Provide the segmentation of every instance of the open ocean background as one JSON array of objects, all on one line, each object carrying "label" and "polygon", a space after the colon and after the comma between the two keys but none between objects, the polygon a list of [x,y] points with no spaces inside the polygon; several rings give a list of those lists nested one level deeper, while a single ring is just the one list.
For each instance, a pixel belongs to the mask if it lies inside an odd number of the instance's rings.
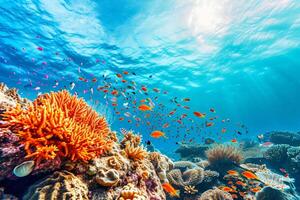
[{"label": "open ocean background", "polygon": [[[160,96],[158,103],[166,106],[165,113],[169,112],[175,107],[170,98],[190,98],[191,101],[187,103],[191,108],[189,115],[194,111],[202,111],[208,113],[210,108],[214,108],[220,118],[230,119],[227,132],[218,139],[216,133],[223,127],[218,125],[210,129],[198,133],[191,131],[186,140],[192,139],[196,143],[201,143],[207,136],[227,143],[233,138],[238,124],[244,124],[249,131],[237,137],[255,139],[258,134],[276,130],[300,131],[300,1],[284,0],[269,1],[265,0],[188,0],[184,1],[168,0],[161,1],[157,0],[140,1],[128,0],[104,0],[100,1],[84,0],[0,0],[0,80],[9,86],[18,88],[22,96],[33,100],[40,93],[61,90],[65,85],[68,90],[70,82],[77,84],[72,92],[76,92],[100,112],[106,114],[114,130],[121,128],[132,129],[142,134],[145,141],[149,140],[164,153],[174,156],[171,150],[177,148],[176,142],[181,142],[185,133],[184,129],[179,130],[176,123],[170,122],[169,140],[150,138],[151,129],[144,125],[137,127],[124,121],[120,122],[114,114],[113,108],[96,89],[98,83],[82,82],[77,78],[84,77],[90,80],[97,78],[99,83],[102,76],[112,77],[117,73],[126,71],[137,74],[128,76],[128,81],[134,81],[139,85],[144,85],[148,88],[158,88],[162,91],[168,91],[168,95],[153,94],[148,97]],[[196,126],[204,121],[200,119],[190,123]],[[148,120],[153,124],[157,123],[158,119],[152,117]],[[96,100],[100,101],[100,106],[94,106]],[[179,138],[171,137],[177,132]],[[94,86],[94,94],[89,90]],[[180,116],[185,111],[177,111]],[[37,50],[40,46],[43,50]]]}]

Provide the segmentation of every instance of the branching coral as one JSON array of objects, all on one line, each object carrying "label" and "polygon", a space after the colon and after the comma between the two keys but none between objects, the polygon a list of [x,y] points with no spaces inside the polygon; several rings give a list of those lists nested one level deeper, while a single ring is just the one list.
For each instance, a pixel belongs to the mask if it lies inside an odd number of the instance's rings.
[{"label": "branching coral", "polygon": [[136,161],[140,161],[146,158],[147,156],[147,152],[143,149],[144,148],[140,146],[136,147],[133,145],[131,145],[127,143],[125,148],[124,150],[127,157],[128,158],[131,160]]},{"label": "branching coral", "polygon": [[134,146],[134,147],[138,147],[141,141],[141,136],[139,135],[134,134],[133,131],[124,131],[125,133],[124,132],[124,137],[122,141],[120,143],[123,148],[125,148],[127,144],[130,144]]},{"label": "branching coral", "polygon": [[184,186],[184,193],[188,194],[192,194],[192,195],[197,193],[199,191],[194,187],[196,186],[186,185],[188,186]]},{"label": "branching coral", "polygon": [[27,158],[35,159],[39,164],[42,160],[53,159],[57,156],[70,159],[72,161],[82,160],[83,161],[87,161],[102,154],[111,148],[112,141],[109,138],[110,131],[104,118],[97,115],[98,114],[81,99],[79,99],[75,96],[71,96],[66,90],[54,93],[46,94],[38,97],[26,110],[18,106],[4,113],[4,119],[7,123],[8,126],[13,127],[18,130],[18,135],[24,145],[27,154]]},{"label": "branching coral", "polygon": [[239,164],[242,162],[243,158],[242,154],[240,150],[233,146],[225,145],[216,145],[206,151],[206,155],[210,164],[211,167],[220,168],[221,168],[229,164]]}]

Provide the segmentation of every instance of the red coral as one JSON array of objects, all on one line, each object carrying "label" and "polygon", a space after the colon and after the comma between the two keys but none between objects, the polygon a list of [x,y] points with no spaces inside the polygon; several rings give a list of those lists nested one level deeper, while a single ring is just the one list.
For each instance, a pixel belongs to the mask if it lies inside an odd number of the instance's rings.
[{"label": "red coral", "polygon": [[99,156],[111,148],[112,141],[109,136],[110,131],[104,118],[99,116],[91,107],[89,107],[83,99],[79,99],[75,96],[71,96],[66,90],[58,92],[47,94],[40,96],[25,110],[18,106],[4,113],[4,119],[13,130],[18,130],[18,135],[25,148],[27,154],[26,158],[30,158],[36,160],[38,164],[43,160],[53,159],[57,157],[69,159],[73,161],[81,160],[85,162],[95,157]]}]

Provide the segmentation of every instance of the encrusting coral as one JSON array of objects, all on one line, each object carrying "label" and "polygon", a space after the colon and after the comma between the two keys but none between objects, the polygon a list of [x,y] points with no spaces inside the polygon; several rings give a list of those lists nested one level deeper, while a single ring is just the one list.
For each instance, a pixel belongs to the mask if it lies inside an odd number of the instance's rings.
[{"label": "encrusting coral", "polygon": [[22,109],[19,104],[14,108],[7,111],[3,114],[6,127],[12,127],[17,130],[22,144],[23,144],[27,154],[26,158],[33,159],[38,163],[44,160],[53,159],[57,157],[62,158],[66,158],[72,161],[80,160],[85,162],[102,154],[110,149],[112,142],[109,137],[110,131],[104,118],[100,116],[80,98],[79,100],[76,96],[72,96],[65,90],[59,92],[41,95],[31,104],[26,109]]},{"label": "encrusting coral", "polygon": [[286,144],[279,144],[271,147],[264,153],[264,157],[268,160],[275,163],[284,163],[287,159],[288,157],[287,152],[290,146]]},{"label": "encrusting coral", "polygon": [[147,200],[147,197],[136,187],[132,184],[127,184],[129,185],[125,185],[122,189],[120,197],[119,196],[118,200]]},{"label": "encrusting coral", "polygon": [[243,156],[240,150],[237,148],[233,146],[225,145],[215,145],[207,150],[206,153],[207,158],[210,165],[210,167],[216,168],[219,169],[225,168],[226,166],[234,164],[240,164],[243,160]]},{"label": "encrusting coral", "polygon": [[58,171],[53,174],[45,179],[37,183],[30,187],[27,193],[23,198],[25,200],[54,200],[58,199],[65,200],[88,200],[88,188],[86,184],[79,178],[73,174],[69,172],[65,171]]},{"label": "encrusting coral", "polygon": [[212,189],[208,190],[203,193],[202,194],[197,200],[233,200],[232,196],[228,193],[221,190],[217,188]]}]

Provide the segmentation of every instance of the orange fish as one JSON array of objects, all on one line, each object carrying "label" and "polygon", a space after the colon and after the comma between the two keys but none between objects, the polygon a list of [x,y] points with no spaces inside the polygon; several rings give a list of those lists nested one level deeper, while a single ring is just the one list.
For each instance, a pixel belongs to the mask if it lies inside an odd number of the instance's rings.
[{"label": "orange fish", "polygon": [[212,122],[208,122],[210,123],[206,123],[206,127],[210,127],[213,126],[214,123]]},{"label": "orange fish", "polygon": [[222,131],[220,132],[225,133],[226,132],[226,128],[222,128]]},{"label": "orange fish", "polygon": [[163,128],[168,128],[169,127],[169,123],[165,123],[163,126]]},{"label": "orange fish", "polygon": [[122,117],[120,117],[119,120],[122,121],[125,119]]},{"label": "orange fish", "polygon": [[118,73],[118,74],[115,75],[119,78],[122,78],[122,75]]},{"label": "orange fish", "polygon": [[142,87],[141,89],[146,92],[147,90],[147,88],[146,87]]},{"label": "orange fish", "polygon": [[238,141],[236,139],[232,139],[231,141],[232,143],[236,143]]},{"label": "orange fish", "polygon": [[237,171],[233,170],[229,170],[228,169],[227,174],[235,176],[238,176],[239,174]]},{"label": "orange fish", "polygon": [[237,185],[246,186],[248,184],[246,184],[241,181],[237,181],[236,183]]},{"label": "orange fish", "polygon": [[257,176],[252,172],[248,171],[243,171],[241,174],[248,179],[252,179],[259,180]]},{"label": "orange fish", "polygon": [[260,187],[255,187],[257,188],[252,188],[251,191],[255,193],[259,192],[261,189]]},{"label": "orange fish", "polygon": [[111,94],[116,96],[117,94],[118,96],[118,91],[117,90],[113,90],[111,93]]},{"label": "orange fish", "polygon": [[222,186],[221,189],[222,190],[226,192],[235,192],[235,190],[234,190],[230,187],[226,186]]},{"label": "orange fish", "polygon": [[203,114],[199,112],[195,112],[193,113],[196,117],[203,118],[206,116],[207,115],[203,113]]},{"label": "orange fish", "polygon": [[93,77],[92,82],[97,82],[97,80],[98,79],[94,78]]},{"label": "orange fish", "polygon": [[79,80],[84,81],[85,79],[86,78],[80,77],[79,76]]},{"label": "orange fish", "polygon": [[155,132],[154,130],[151,134],[151,137],[156,138],[164,137],[167,138],[165,135],[165,133],[157,130]]},{"label": "orange fish", "polygon": [[142,111],[148,111],[152,110],[152,107],[149,106],[145,104],[143,104],[139,106],[138,109]]},{"label": "orange fish", "polygon": [[122,83],[126,83],[127,81],[123,79],[122,82]]},{"label": "orange fish", "polygon": [[128,75],[129,73],[130,72],[124,71],[123,74]]},{"label": "orange fish", "polygon": [[179,199],[180,195],[180,191],[175,189],[176,188],[172,188],[174,187],[168,183],[163,183],[162,186],[165,191],[172,197],[178,197]]}]

